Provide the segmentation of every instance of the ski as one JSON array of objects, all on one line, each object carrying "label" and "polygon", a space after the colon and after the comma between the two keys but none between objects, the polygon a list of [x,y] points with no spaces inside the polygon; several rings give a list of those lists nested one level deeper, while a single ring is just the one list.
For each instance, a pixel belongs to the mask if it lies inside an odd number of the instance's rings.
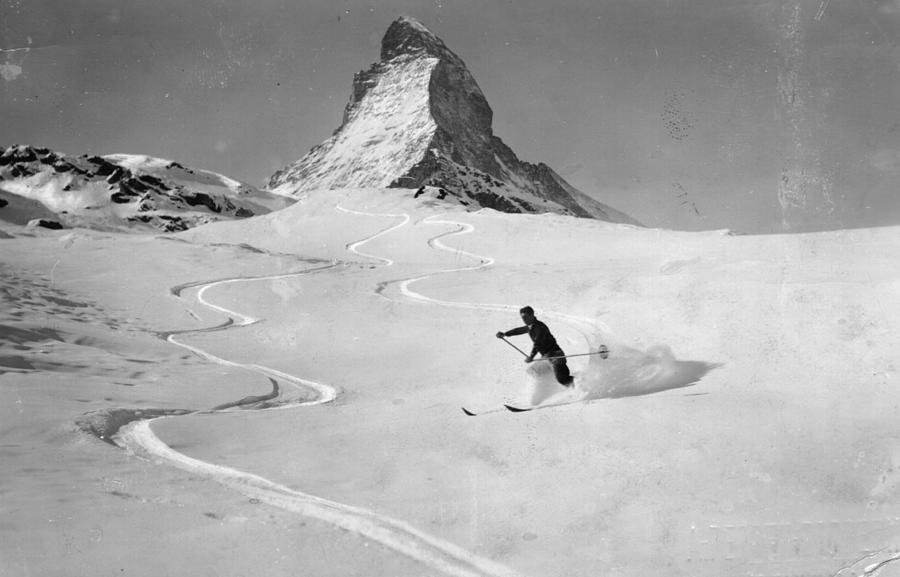
[{"label": "ski", "polygon": [[572,400],[574,401],[555,402],[547,404],[541,404],[530,406],[518,406],[507,404],[503,404],[503,408],[493,409],[477,412],[470,410],[465,407],[460,407],[465,415],[472,417],[501,412],[521,413],[528,412],[535,410],[557,407],[579,403],[592,402],[581,400]]},{"label": "ski", "polygon": [[509,411],[515,413],[526,412],[532,410],[537,407],[517,407],[512,405],[504,404],[504,407]]},{"label": "ski", "polygon": [[477,412],[470,410],[465,407],[461,407],[464,414],[468,416],[473,417],[489,414],[504,412],[507,410],[504,408],[491,409],[479,412]]},{"label": "ski", "polygon": [[520,413],[553,408],[577,404],[583,404],[592,402],[597,399],[591,400],[585,400],[573,400],[558,402],[553,402],[546,404],[540,404],[529,406],[519,406],[504,404],[504,408],[508,411],[514,413]]},{"label": "ski", "polygon": [[464,407],[460,407],[465,415],[472,417],[507,411],[515,413],[531,411],[539,406],[529,407],[517,407],[512,405],[504,404],[502,409],[493,409],[476,413]]}]

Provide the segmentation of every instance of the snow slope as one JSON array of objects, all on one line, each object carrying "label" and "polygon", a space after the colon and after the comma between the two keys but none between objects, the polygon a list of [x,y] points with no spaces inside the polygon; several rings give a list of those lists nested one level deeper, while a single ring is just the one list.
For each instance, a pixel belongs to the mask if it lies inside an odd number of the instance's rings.
[{"label": "snow slope", "polygon": [[56,218],[56,213],[53,212],[40,202],[29,198],[0,189],[0,219],[8,223],[18,225],[25,225],[30,221],[34,219],[49,219]]},{"label": "snow slope", "polygon": [[[0,434],[8,476],[2,482],[6,523],[0,526],[0,574],[65,575],[82,572],[352,575],[861,575],[894,570],[900,543],[897,343],[900,277],[894,264],[900,241],[898,227],[784,236],[733,236],[724,231],[689,233],[647,229],[563,216],[468,212],[403,189],[313,191],[293,206],[255,218],[207,225],[164,238],[77,231],[30,233],[6,226],[0,343]],[[568,353],[583,353],[604,342],[612,355],[572,358],[578,388],[572,393],[555,388],[542,363],[528,365],[493,333],[514,327],[523,304],[532,304]],[[502,402],[567,404],[516,415],[497,410]],[[83,431],[114,434],[125,452]],[[462,406],[487,414],[468,418]]]}]

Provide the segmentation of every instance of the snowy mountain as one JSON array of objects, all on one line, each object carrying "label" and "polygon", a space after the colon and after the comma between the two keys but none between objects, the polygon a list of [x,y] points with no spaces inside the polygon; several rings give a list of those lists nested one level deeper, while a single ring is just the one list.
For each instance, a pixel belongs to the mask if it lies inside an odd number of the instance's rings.
[{"label": "snowy mountain", "polygon": [[343,123],[328,140],[313,148],[307,155],[273,175],[268,185],[274,192],[297,196],[314,189],[407,187],[432,186],[442,190],[441,197],[469,206],[487,207],[510,213],[536,213],[551,212],[625,223],[637,224],[631,217],[596,201],[575,189],[547,165],[523,162],[492,131],[492,109],[462,60],[428,29],[412,18],[400,18],[391,24],[382,41],[381,60],[355,76],[350,100],[345,110]]},{"label": "snowy mountain", "polygon": [[169,232],[182,230],[217,220],[243,218],[276,210],[292,204],[291,199],[266,192],[215,173],[186,167],[174,161],[135,155],[82,156],[75,157],[42,148],[14,145],[0,152],[0,219],[20,225],[37,218],[69,227],[124,229],[148,227]]}]

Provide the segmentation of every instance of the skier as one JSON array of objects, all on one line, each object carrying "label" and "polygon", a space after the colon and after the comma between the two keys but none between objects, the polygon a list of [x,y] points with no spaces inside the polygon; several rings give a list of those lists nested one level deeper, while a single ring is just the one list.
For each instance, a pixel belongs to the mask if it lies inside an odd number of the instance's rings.
[{"label": "skier", "polygon": [[501,331],[496,333],[496,337],[501,339],[505,337],[525,334],[529,334],[534,344],[532,353],[525,358],[526,363],[531,363],[539,352],[545,358],[550,357],[549,361],[552,365],[557,382],[567,387],[573,385],[574,379],[571,375],[565,358],[565,354],[561,349],[546,324],[536,319],[533,308],[525,305],[519,312],[525,326],[518,327],[505,332]]}]

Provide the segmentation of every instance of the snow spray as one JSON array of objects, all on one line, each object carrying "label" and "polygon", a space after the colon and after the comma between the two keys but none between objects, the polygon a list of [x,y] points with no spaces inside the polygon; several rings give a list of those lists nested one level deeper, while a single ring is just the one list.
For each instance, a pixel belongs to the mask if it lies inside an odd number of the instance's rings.
[{"label": "snow spray", "polygon": [[610,352],[606,359],[596,355],[589,356],[587,366],[580,370],[574,370],[575,386],[571,389],[562,387],[555,379],[552,366],[549,362],[534,362],[529,365],[527,371],[530,383],[527,392],[527,397],[532,405],[544,403],[552,397],[554,402],[616,398],[645,395],[694,385],[716,365],[704,362],[677,360],[669,347],[665,345],[656,345],[644,350],[613,343],[608,345]]},{"label": "snow spray", "polygon": [[584,396],[585,400],[604,398],[615,398],[645,395],[690,386],[697,383],[705,374],[718,365],[696,361],[677,361],[669,346],[663,345],[655,345],[644,351],[634,348],[621,345],[610,346],[610,354],[606,360],[591,356],[588,366],[576,379],[576,386]]}]

